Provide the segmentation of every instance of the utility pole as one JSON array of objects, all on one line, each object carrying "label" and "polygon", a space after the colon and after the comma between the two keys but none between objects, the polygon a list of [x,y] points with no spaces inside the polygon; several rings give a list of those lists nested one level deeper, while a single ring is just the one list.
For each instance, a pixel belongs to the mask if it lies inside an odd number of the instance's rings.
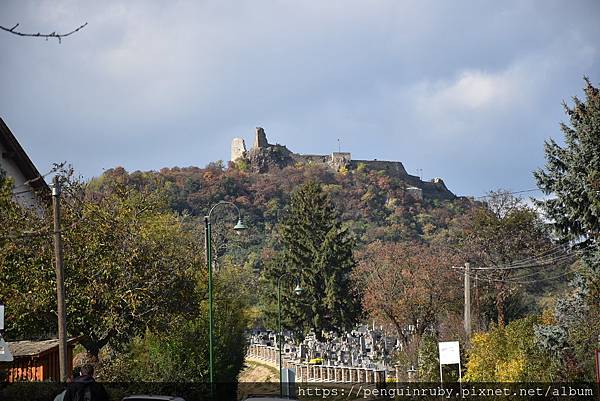
[{"label": "utility pole", "polygon": [[481,330],[480,313],[480,302],[479,289],[478,270],[475,270],[475,278],[474,276],[475,281],[474,283],[475,289],[475,313],[476,319],[475,326],[477,331]]},{"label": "utility pole", "polygon": [[65,383],[68,377],[67,350],[66,325],[65,291],[63,257],[63,250],[61,234],[60,207],[60,203],[61,187],[59,177],[55,176],[53,180],[52,196],[53,204],[54,232],[55,270],[56,274],[57,303],[58,325],[59,349],[59,360],[60,380]]},{"label": "utility pole", "polygon": [[465,263],[464,286],[464,327],[467,338],[469,340],[471,336],[471,307],[470,284],[470,263]]}]

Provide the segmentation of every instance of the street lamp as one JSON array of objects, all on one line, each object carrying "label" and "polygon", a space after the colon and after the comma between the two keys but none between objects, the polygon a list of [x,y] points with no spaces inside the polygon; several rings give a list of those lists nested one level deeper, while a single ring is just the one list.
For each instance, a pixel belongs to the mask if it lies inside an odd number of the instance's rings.
[{"label": "street lamp", "polygon": [[[281,309],[281,279],[287,275],[292,275],[288,272],[284,272],[278,277],[277,284],[278,293],[277,297],[278,309],[278,324],[279,328],[278,333],[279,363],[280,394],[280,397],[283,397],[283,377],[282,354],[282,341],[283,341]],[[303,293],[304,289],[300,286],[297,280],[294,292],[298,297]]]},{"label": "street lamp", "polygon": [[204,218],[205,224],[205,240],[208,275],[208,294],[209,308],[208,312],[209,328],[209,378],[211,386],[211,389],[214,381],[213,360],[213,301],[212,278],[212,254],[211,225],[210,217],[213,211],[220,205],[231,206],[236,209],[238,216],[238,220],[236,224],[233,228],[236,232],[240,232],[248,228],[242,222],[240,209],[233,202],[224,201],[220,201],[212,207]]}]

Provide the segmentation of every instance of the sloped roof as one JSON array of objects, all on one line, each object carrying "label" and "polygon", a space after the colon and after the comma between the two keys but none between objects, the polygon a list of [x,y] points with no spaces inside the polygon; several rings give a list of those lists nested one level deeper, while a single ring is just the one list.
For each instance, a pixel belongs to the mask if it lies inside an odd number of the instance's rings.
[{"label": "sloped roof", "polygon": [[[35,341],[31,341],[27,340],[23,341],[6,342],[13,356],[14,357],[37,356],[58,347],[59,343],[59,339],[48,339],[50,340]],[[68,340],[69,344],[74,342],[78,340],[78,338],[72,338]]]},{"label": "sloped roof", "polygon": [[35,189],[39,191],[41,196],[45,198],[50,199],[51,192],[49,187],[33,163],[1,117],[0,118],[0,141],[5,149],[5,154],[0,155],[1,157],[10,158],[16,164],[23,174],[30,185]]}]

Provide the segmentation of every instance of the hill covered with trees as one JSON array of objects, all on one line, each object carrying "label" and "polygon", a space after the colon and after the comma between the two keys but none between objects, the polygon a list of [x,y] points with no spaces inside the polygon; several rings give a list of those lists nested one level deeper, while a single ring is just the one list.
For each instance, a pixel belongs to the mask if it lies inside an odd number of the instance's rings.
[{"label": "hill covered with trees", "polygon": [[121,167],[108,170],[91,184],[101,189],[105,182],[117,181],[147,191],[161,190],[165,192],[171,208],[175,211],[195,217],[202,217],[216,203],[222,200],[231,201],[240,207],[246,223],[251,229],[244,246],[255,251],[271,244],[274,228],[286,213],[291,194],[300,185],[309,181],[321,183],[325,192],[329,195],[340,213],[340,218],[356,238],[360,245],[376,240],[391,241],[430,241],[445,234],[451,221],[477,205],[475,201],[462,197],[454,197],[450,199],[430,198],[426,196],[420,199],[409,192],[407,183],[399,176],[395,176],[384,170],[360,169],[336,172],[322,165],[295,165],[260,173],[250,171],[232,163],[226,168],[222,162],[214,162],[205,167],[166,168],[156,171],[129,173]]}]

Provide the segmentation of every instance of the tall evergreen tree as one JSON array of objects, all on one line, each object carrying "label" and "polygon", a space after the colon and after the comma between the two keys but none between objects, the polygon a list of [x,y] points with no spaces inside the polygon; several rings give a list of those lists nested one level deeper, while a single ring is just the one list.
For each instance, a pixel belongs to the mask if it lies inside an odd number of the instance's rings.
[{"label": "tall evergreen tree", "polygon": [[592,380],[594,376],[594,365],[590,350],[597,346],[600,335],[600,251],[597,246],[600,239],[600,92],[586,77],[585,102],[573,97],[574,104],[572,108],[564,105],[571,125],[561,124],[561,129],[565,136],[565,147],[560,147],[553,139],[545,143],[546,167],[533,173],[539,187],[547,194],[554,194],[554,198],[538,202],[553,223],[557,233],[563,241],[584,241],[583,263],[577,275],[571,283],[572,291],[557,301],[551,324],[537,327],[538,340],[545,348],[556,353],[562,364],[561,374],[563,380],[582,379]]},{"label": "tall evergreen tree", "polygon": [[[350,274],[355,264],[353,256],[354,240],[346,228],[343,228],[334,205],[318,183],[311,182],[302,186],[292,195],[288,213],[280,227],[280,251],[264,274],[276,292],[278,278],[282,280],[282,296],[281,300],[285,326],[300,334],[305,334],[312,330],[321,340],[324,333],[331,331],[338,332],[351,329],[361,314],[360,298],[354,291],[350,281]],[[299,297],[292,291],[297,279],[304,291]]]},{"label": "tall evergreen tree", "polygon": [[565,137],[565,147],[561,146],[551,139],[545,142],[546,167],[533,172],[538,186],[546,194],[554,194],[555,198],[538,202],[553,223],[559,235],[565,240],[574,240],[584,238],[597,244],[600,234],[600,92],[592,85],[589,79],[585,78],[586,83],[585,92],[586,100],[582,101],[576,97],[572,98],[575,105],[571,108],[564,103],[565,111],[570,120],[570,126],[562,122],[561,129]]}]

